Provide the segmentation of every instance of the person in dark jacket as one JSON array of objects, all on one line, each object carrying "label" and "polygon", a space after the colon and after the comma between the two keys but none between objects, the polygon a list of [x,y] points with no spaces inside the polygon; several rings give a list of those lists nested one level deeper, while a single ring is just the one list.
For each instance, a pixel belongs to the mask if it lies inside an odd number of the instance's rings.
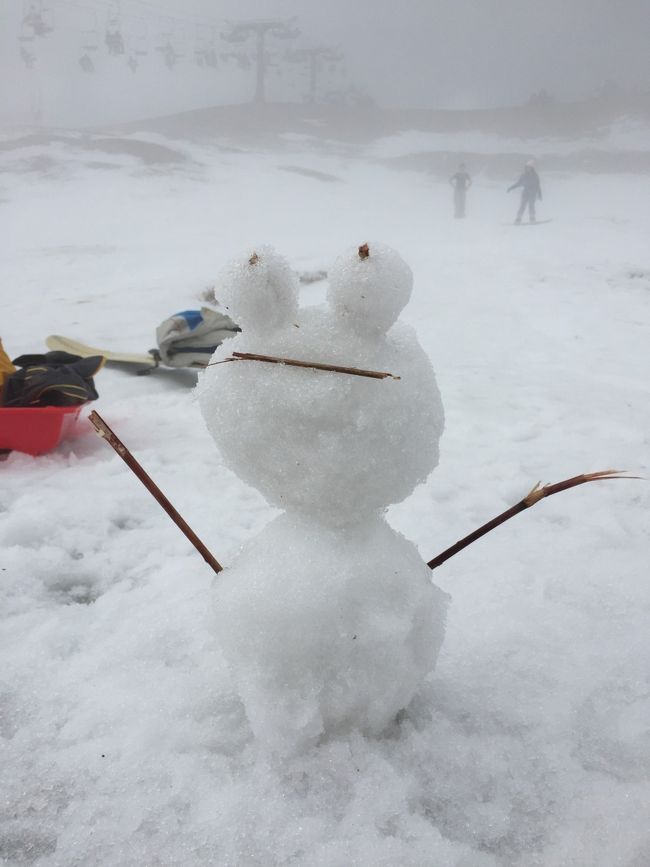
[{"label": "person in dark jacket", "polygon": [[466,193],[472,183],[471,177],[466,170],[465,164],[461,163],[457,171],[450,179],[450,183],[454,190],[454,214],[455,218],[465,218],[465,213]]},{"label": "person in dark jacket", "polygon": [[529,215],[529,220],[532,224],[536,222],[536,217],[535,206],[537,199],[542,200],[542,195],[540,181],[534,166],[534,162],[531,160],[525,164],[524,170],[518,181],[508,188],[508,192],[518,188],[522,189],[520,205],[515,221],[516,224],[520,224],[526,207],[528,207]]}]

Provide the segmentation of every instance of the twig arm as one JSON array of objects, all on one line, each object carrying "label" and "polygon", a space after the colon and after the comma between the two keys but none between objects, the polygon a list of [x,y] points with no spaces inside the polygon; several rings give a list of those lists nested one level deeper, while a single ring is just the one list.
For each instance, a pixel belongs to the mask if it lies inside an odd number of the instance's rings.
[{"label": "twig arm", "polygon": [[94,410],[89,416],[89,420],[97,432],[116,452],[143,484],[169,516],[189,540],[207,563],[211,566],[215,573],[221,572],[223,568],[182,517],[142,467],[99,414]]},{"label": "twig arm", "polygon": [[447,560],[486,534],[514,516],[529,507],[522,501],[494,518],[454,544],[444,551],[439,554],[427,563],[431,570],[435,569]]},{"label": "twig arm", "polygon": [[263,355],[254,353],[233,352],[231,356],[220,361],[211,363],[206,366],[212,366],[233,361],[248,360],[312,369],[322,371],[328,371],[376,379],[382,379],[391,378],[399,381],[400,377],[390,373],[315,362],[308,362],[289,358]]},{"label": "twig arm", "polygon": [[522,500],[454,544],[431,560],[427,564],[431,570],[436,568],[456,554],[495,528],[521,512],[531,507],[544,498],[568,489],[593,481],[613,479],[635,479],[640,477],[624,475],[615,469],[598,472],[579,475],[562,481],[558,483],[542,486],[538,483]]}]

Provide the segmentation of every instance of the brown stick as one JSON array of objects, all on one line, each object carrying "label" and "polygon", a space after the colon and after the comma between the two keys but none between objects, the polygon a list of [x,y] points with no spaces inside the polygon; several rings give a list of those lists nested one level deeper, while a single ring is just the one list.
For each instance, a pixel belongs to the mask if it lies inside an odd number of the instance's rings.
[{"label": "brown stick", "polygon": [[89,420],[94,427],[100,437],[106,440],[140,480],[201,555],[206,562],[211,566],[215,573],[222,572],[223,568],[181,516],[126,447],[97,412],[93,411],[89,416]]},{"label": "brown stick", "polygon": [[329,371],[345,374],[380,379],[391,378],[399,381],[401,377],[385,372],[381,372],[341,366],[313,362],[308,362],[287,358],[248,353],[233,352],[231,357],[206,365],[211,366],[224,363],[241,360],[251,360],[318,370]]},{"label": "brown stick", "polygon": [[640,477],[623,475],[619,471],[610,470],[586,474],[582,474],[557,483],[543,486],[539,482],[525,498],[504,512],[480,527],[432,559],[427,564],[432,571],[460,551],[501,524],[540,501],[544,498],[568,489],[593,481],[613,479],[636,479]]}]

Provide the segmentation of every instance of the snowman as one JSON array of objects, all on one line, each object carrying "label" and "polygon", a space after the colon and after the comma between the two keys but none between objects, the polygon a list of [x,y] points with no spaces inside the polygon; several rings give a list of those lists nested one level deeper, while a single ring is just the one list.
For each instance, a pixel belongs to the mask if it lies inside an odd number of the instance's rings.
[{"label": "snowman", "polygon": [[[373,243],[346,251],[332,267],[326,305],[299,310],[297,282],[286,261],[268,247],[252,249],[230,265],[220,280],[220,298],[242,327],[242,333],[218,348],[199,385],[199,406],[226,465],[283,511],[256,537],[245,543],[234,563],[216,578],[214,590],[216,630],[256,740],[277,753],[289,753],[326,737],[353,729],[379,735],[411,700],[435,664],[444,633],[446,595],[431,582],[431,574],[414,545],[390,527],[383,516],[388,506],[406,498],[436,467],[444,417],[433,370],[412,329],[396,320],[412,294],[413,274],[398,254],[387,246]],[[235,351],[393,373],[396,378],[375,379],[335,372],[246,360],[224,363]]]}]

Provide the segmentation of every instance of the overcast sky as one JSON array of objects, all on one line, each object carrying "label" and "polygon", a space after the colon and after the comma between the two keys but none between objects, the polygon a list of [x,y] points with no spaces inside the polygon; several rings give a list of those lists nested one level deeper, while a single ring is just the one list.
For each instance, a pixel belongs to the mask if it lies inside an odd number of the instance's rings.
[{"label": "overcast sky", "polygon": [[[50,10],[54,31],[45,38],[20,42],[20,18],[31,0],[0,0],[0,112],[5,120],[41,107],[47,121],[74,122],[125,119],[219,102],[237,102],[251,97],[253,72],[232,68],[219,72],[198,70],[193,62],[193,43],[209,17],[221,26],[225,19],[296,15],[302,33],[300,43],[322,42],[340,47],[345,55],[349,81],[386,106],[472,107],[517,103],[542,87],[562,99],[586,96],[610,78],[624,87],[650,88],[650,0],[325,0],[109,0],[34,0]],[[112,8],[119,8],[124,31],[145,33],[150,50],[136,75],[125,69],[125,59],[108,58],[102,37]],[[154,49],[169,28],[185,45],[187,54],[170,73]],[[85,75],[78,66],[86,30],[97,30],[96,75]],[[286,82],[272,91],[279,98],[299,98],[301,84]],[[21,48],[36,55],[34,68],[29,71],[20,56]]]}]

